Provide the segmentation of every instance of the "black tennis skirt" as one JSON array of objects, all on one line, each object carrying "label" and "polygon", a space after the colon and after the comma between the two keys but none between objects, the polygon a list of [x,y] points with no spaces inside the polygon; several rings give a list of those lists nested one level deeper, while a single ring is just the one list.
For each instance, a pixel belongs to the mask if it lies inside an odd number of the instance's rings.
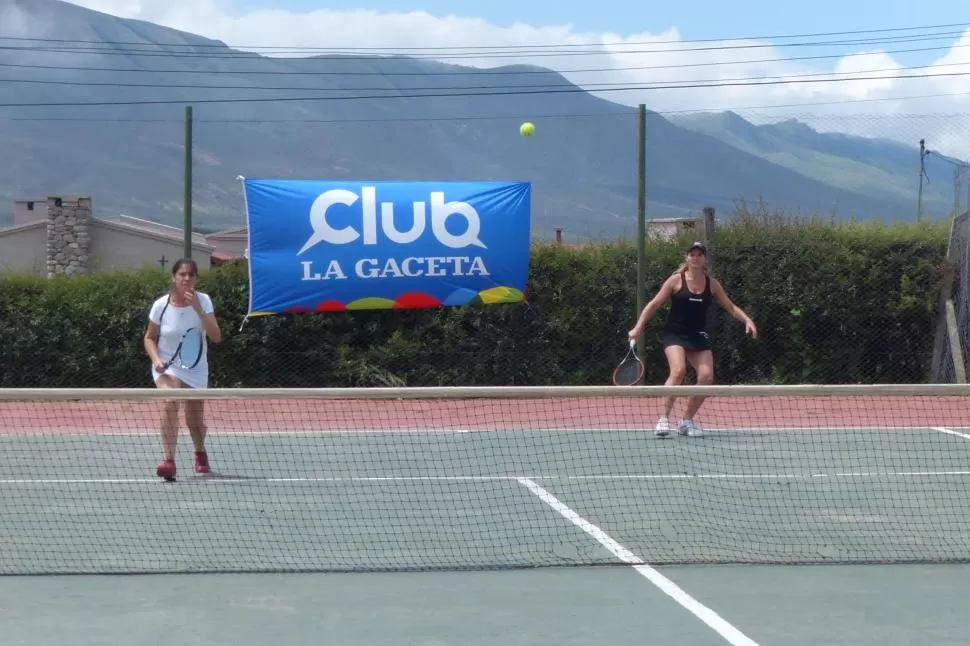
[{"label": "black tennis skirt", "polygon": [[685,333],[665,330],[660,333],[660,340],[662,345],[665,349],[671,346],[681,346],[687,351],[697,351],[710,350],[712,346],[710,337],[707,332],[702,332]]}]

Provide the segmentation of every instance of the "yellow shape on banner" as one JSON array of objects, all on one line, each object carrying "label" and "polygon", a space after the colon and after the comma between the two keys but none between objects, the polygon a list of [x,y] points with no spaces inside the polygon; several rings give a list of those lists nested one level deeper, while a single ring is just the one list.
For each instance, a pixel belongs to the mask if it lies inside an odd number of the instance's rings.
[{"label": "yellow shape on banner", "polygon": [[383,309],[393,309],[395,304],[394,300],[377,297],[368,297],[353,301],[347,305],[347,310],[360,310]]},{"label": "yellow shape on banner", "polygon": [[495,287],[479,292],[479,296],[484,304],[490,304],[512,302],[518,302],[523,300],[524,296],[522,292],[516,289],[509,287]]}]

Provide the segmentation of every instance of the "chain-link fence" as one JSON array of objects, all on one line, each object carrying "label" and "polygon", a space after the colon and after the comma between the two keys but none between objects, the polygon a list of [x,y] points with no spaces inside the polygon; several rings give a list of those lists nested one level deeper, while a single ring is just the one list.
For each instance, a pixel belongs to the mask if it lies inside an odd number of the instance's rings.
[{"label": "chain-link fence", "polygon": [[[833,217],[837,219],[876,219],[888,222],[907,221],[919,217],[931,219],[947,218],[970,207],[970,114],[939,114],[936,106],[926,105],[926,113],[879,113],[876,104],[863,113],[854,105],[820,107],[816,109],[742,109],[735,111],[684,111],[648,115],[647,126],[648,151],[647,186],[653,214],[662,214],[669,208],[661,202],[671,188],[700,193],[705,190],[704,203],[716,207],[721,214],[729,214],[739,200],[765,202],[771,209],[791,215]],[[675,149],[686,150],[677,137],[685,130],[707,137],[703,142],[691,141],[698,146],[694,159],[703,176],[677,183],[685,174],[671,168]],[[680,128],[672,132],[670,124]]]},{"label": "chain-link fence", "polygon": [[[637,319],[636,248],[630,244],[573,246],[535,244],[526,303],[420,310],[380,310],[254,318],[241,325],[246,313],[248,291],[246,265],[228,265],[202,273],[199,288],[212,296],[226,338],[210,348],[211,385],[231,387],[551,385],[607,384],[627,348],[627,334]],[[716,361],[716,383],[924,383],[941,361],[934,354],[946,237],[938,226],[852,230],[823,223],[799,223],[751,214],[719,226],[711,241],[712,272],[734,302],[752,317],[760,332],[756,340],[746,335],[742,324],[716,305],[710,323]],[[122,387],[151,385],[149,367],[142,343],[149,303],[166,289],[168,275],[157,270],[136,274],[106,274],[74,279],[0,280],[0,343],[6,352],[0,375],[2,386]],[[648,302],[683,259],[690,237],[681,235],[669,240],[653,239],[647,247],[643,302]],[[647,365],[646,384],[660,384],[667,378],[667,363],[658,337],[669,310],[664,306],[648,324],[640,352]],[[957,310],[963,318],[967,299],[959,296]]]},{"label": "chain-link fence", "polygon": [[[783,120],[767,112],[747,111],[740,115],[717,113],[648,114],[646,173],[648,240],[642,302],[647,302],[683,259],[687,243],[704,234],[702,207],[713,207],[717,226],[708,237],[713,271],[734,301],[754,318],[760,333],[757,340],[746,337],[742,325],[722,311],[712,319],[718,383],[908,383],[957,380],[943,322],[946,312],[944,259],[948,249],[954,268],[953,312],[963,344],[970,344],[967,215],[954,220],[954,239],[949,241],[949,220],[956,206],[966,205],[970,179],[958,155],[968,138],[963,115],[786,114]],[[526,303],[469,308],[313,314],[252,320],[240,329],[248,296],[245,259],[205,273],[200,286],[214,297],[227,339],[211,349],[212,383],[219,386],[459,385],[604,384],[626,350],[626,335],[637,316],[636,121],[623,114],[551,115],[554,128],[537,116],[538,134],[500,170],[454,164],[453,176],[534,178],[532,274]],[[151,384],[141,339],[149,303],[167,288],[168,274],[158,270],[137,278],[130,273],[92,276],[65,286],[5,276],[0,282],[0,343],[7,357],[0,369],[4,386],[142,386]],[[649,325],[641,352],[647,364],[647,384],[663,383],[668,369],[657,335],[667,312],[663,309]],[[201,148],[215,150],[229,122],[201,117],[196,129]],[[196,189],[201,205],[228,193],[201,164]],[[372,138],[393,130],[428,134],[429,122],[368,124]],[[271,131],[310,134],[339,127],[336,123],[274,123]],[[457,134],[491,121],[441,117],[444,129]],[[596,123],[608,143],[623,133],[628,148],[618,150],[587,134]],[[569,158],[556,158],[556,136],[567,138],[574,131]],[[210,230],[231,228],[228,222],[212,227],[206,208],[198,208],[196,221]],[[94,217],[111,218],[98,205],[109,201],[94,197]],[[490,120],[504,128],[517,117],[507,115]],[[435,144],[429,139],[415,150],[432,155]],[[240,202],[232,227],[243,222]],[[605,206],[598,201],[603,192],[614,196]],[[569,198],[556,186],[570,184]]]}]

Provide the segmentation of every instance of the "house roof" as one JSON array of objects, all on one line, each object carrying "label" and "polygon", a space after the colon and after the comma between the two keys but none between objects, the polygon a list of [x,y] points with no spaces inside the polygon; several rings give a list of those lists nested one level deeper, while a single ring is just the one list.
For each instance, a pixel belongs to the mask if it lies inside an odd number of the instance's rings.
[{"label": "house roof", "polygon": [[208,234],[207,238],[231,237],[248,235],[248,227],[239,227],[239,228],[223,230],[214,233]]},{"label": "house roof", "polygon": [[46,220],[37,220],[29,222],[18,224],[0,228],[0,237],[9,235],[36,228],[46,228]]},{"label": "house roof", "polygon": [[[114,220],[104,220],[92,217],[93,226],[106,228],[122,232],[130,235],[169,242],[181,243],[183,241],[180,229],[168,228],[176,233],[164,230],[157,230],[132,224],[127,222]],[[46,228],[47,224],[46,220],[37,220],[31,222],[0,228],[0,237],[4,237],[32,229]],[[193,249],[209,252],[213,252],[216,247],[194,236]]]},{"label": "house roof", "polygon": [[[119,220],[104,220],[96,218],[92,218],[94,226],[106,228],[124,232],[135,236],[170,242],[183,242],[182,230],[174,227],[166,227],[162,225],[158,228],[145,227]],[[192,247],[197,250],[211,252],[216,248],[212,245],[207,243],[194,233]]]},{"label": "house roof", "polygon": [[655,218],[650,218],[645,221],[648,223],[674,223],[681,222],[696,221],[700,219],[700,216],[688,215],[683,216],[678,216]]},{"label": "house roof", "polygon": [[[115,222],[126,226],[155,232],[165,236],[175,236],[182,240],[184,229],[163,224],[152,221],[123,214],[110,220],[98,220],[103,221]],[[206,243],[206,235],[198,233],[193,233],[192,236],[194,241],[204,244]]]},{"label": "house roof", "polygon": [[[183,229],[153,221],[124,214],[109,219],[92,216],[92,223],[135,235],[143,235],[151,238],[183,241]],[[202,250],[214,250],[216,246],[208,241],[210,237],[214,240],[226,239],[230,240],[248,236],[248,227],[243,226],[216,232],[207,236],[201,233],[192,232],[193,247]],[[0,236],[13,234],[22,231],[46,226],[47,219],[41,214],[34,220],[0,228]],[[14,199],[15,204],[34,202],[47,205],[49,197],[19,197]],[[70,202],[90,198],[85,195],[72,196],[60,195],[59,197],[66,202]]]}]

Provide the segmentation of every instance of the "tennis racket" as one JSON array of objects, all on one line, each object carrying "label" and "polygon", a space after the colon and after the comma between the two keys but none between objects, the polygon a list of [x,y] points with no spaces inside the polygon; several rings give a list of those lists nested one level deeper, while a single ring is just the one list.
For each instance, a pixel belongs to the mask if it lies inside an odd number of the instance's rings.
[{"label": "tennis racket", "polygon": [[613,384],[619,386],[631,386],[640,382],[645,374],[645,366],[643,362],[637,354],[635,348],[636,344],[636,340],[630,340],[629,345],[629,349],[625,357],[613,371]]},{"label": "tennis racket", "polygon": [[204,338],[202,332],[199,328],[190,328],[184,333],[176,350],[171,359],[165,363],[164,369],[166,370],[176,362],[181,369],[193,369],[201,360],[204,348],[203,342]]}]

